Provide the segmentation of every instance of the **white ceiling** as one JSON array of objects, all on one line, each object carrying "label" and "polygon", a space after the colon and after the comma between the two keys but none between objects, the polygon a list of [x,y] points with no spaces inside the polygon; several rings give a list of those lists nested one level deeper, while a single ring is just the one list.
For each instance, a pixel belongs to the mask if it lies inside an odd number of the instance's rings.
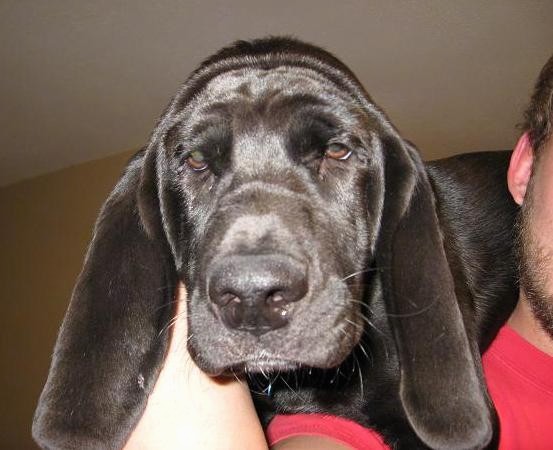
[{"label": "white ceiling", "polygon": [[0,184],[7,184],[88,160],[139,147],[145,142],[156,119],[178,86],[203,58],[234,40],[276,34],[290,34],[327,48],[349,65],[407,138],[415,142],[427,158],[468,150],[510,148],[516,137],[516,126],[536,75],[553,50],[553,0],[424,1],[346,0],[279,1],[119,0],[0,0]]}]

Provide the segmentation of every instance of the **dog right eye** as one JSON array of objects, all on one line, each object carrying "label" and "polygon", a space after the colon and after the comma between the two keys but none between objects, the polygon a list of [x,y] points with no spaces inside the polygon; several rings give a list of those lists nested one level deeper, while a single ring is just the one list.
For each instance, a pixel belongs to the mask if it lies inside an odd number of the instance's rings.
[{"label": "dog right eye", "polygon": [[325,156],[332,159],[342,161],[347,160],[351,156],[352,152],[348,147],[343,144],[337,143],[333,143],[328,146],[325,151]]},{"label": "dog right eye", "polygon": [[204,154],[200,151],[197,150],[190,152],[185,161],[190,168],[195,171],[201,171],[206,170],[208,166]]}]

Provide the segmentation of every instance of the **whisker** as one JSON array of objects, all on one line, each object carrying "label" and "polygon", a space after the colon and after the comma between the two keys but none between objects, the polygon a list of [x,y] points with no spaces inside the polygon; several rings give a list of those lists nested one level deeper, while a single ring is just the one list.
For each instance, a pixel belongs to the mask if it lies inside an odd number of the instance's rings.
[{"label": "whisker", "polygon": [[347,323],[348,323],[358,329],[363,329],[362,325],[356,323],[351,320],[346,318],[346,319],[343,320]]},{"label": "whisker", "polygon": [[369,268],[354,272],[342,278],[340,281],[344,281],[357,275],[370,272],[378,271],[381,269],[373,268]]},{"label": "whisker", "polygon": [[340,367],[342,366],[337,366],[335,370],[335,374],[333,378],[330,380],[330,384],[334,384],[335,381],[339,378],[340,374]]},{"label": "whisker", "polygon": [[407,318],[417,316],[421,314],[423,314],[428,311],[435,306],[439,298],[435,297],[430,304],[427,305],[418,310],[411,313],[389,313],[385,314],[389,317],[400,318]]},{"label": "whisker", "polygon": [[161,291],[172,289],[176,290],[176,288],[177,284],[172,284],[170,285],[160,286],[157,288],[156,289],[158,292]]},{"label": "whisker", "polygon": [[282,381],[293,394],[301,401],[305,404],[306,402],[306,400],[297,392],[287,383],[284,377],[280,379],[282,380]]},{"label": "whisker", "polygon": [[361,396],[363,399],[364,395],[364,382],[362,373],[362,369],[358,359],[355,356],[355,360],[357,364],[357,366],[359,370],[359,374],[360,386]]},{"label": "whisker", "polygon": [[171,327],[173,327],[178,320],[186,317],[186,313],[182,311],[182,313],[177,314],[169,320],[167,324],[160,330],[157,336],[157,338],[161,337],[161,335],[168,331]]},{"label": "whisker", "polygon": [[363,321],[372,329],[382,336],[385,336],[385,333],[378,328],[369,318],[364,315],[360,313],[360,314],[356,315]]},{"label": "whisker", "polygon": [[362,342],[360,341],[358,344],[358,346],[361,351],[367,359],[368,361],[372,363],[372,359],[369,355],[364,347]]},{"label": "whisker", "polygon": [[165,303],[164,303],[158,306],[154,309],[154,312],[158,312],[159,310],[164,308],[170,306],[177,304],[177,303],[182,300],[176,299],[173,300]]}]

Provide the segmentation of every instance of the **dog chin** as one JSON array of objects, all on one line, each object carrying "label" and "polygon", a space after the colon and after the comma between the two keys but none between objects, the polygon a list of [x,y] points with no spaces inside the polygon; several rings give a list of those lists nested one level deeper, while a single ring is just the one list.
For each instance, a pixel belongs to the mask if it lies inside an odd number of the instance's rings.
[{"label": "dog chin", "polygon": [[330,369],[339,366],[347,357],[353,349],[345,349],[339,354],[335,353],[321,360],[313,360],[308,358],[304,360],[296,360],[284,358],[263,352],[258,355],[251,355],[246,359],[242,359],[238,361],[230,362],[221,365],[215,364],[208,365],[209,367],[203,366],[202,370],[212,376],[234,377],[247,374],[250,375],[260,374],[266,376],[272,374],[285,373],[303,368],[322,369]]},{"label": "dog chin", "polygon": [[222,365],[214,364],[207,366],[201,364],[201,369],[210,376],[220,377],[233,377],[245,375],[261,374],[264,375],[286,372],[295,370],[303,366],[303,364],[291,360],[275,358],[269,359],[249,359]]}]

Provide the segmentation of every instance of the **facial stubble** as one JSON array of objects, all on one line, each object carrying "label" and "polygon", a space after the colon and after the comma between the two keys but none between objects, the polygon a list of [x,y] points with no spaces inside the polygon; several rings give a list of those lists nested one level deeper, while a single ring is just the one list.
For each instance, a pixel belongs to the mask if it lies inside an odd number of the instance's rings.
[{"label": "facial stubble", "polygon": [[540,244],[532,225],[535,214],[534,177],[532,177],[529,183],[525,200],[521,208],[517,222],[517,232],[518,238],[517,247],[521,289],[527,300],[533,314],[539,324],[553,340],[553,294],[550,290],[548,281],[553,277],[553,256],[551,250]]}]

